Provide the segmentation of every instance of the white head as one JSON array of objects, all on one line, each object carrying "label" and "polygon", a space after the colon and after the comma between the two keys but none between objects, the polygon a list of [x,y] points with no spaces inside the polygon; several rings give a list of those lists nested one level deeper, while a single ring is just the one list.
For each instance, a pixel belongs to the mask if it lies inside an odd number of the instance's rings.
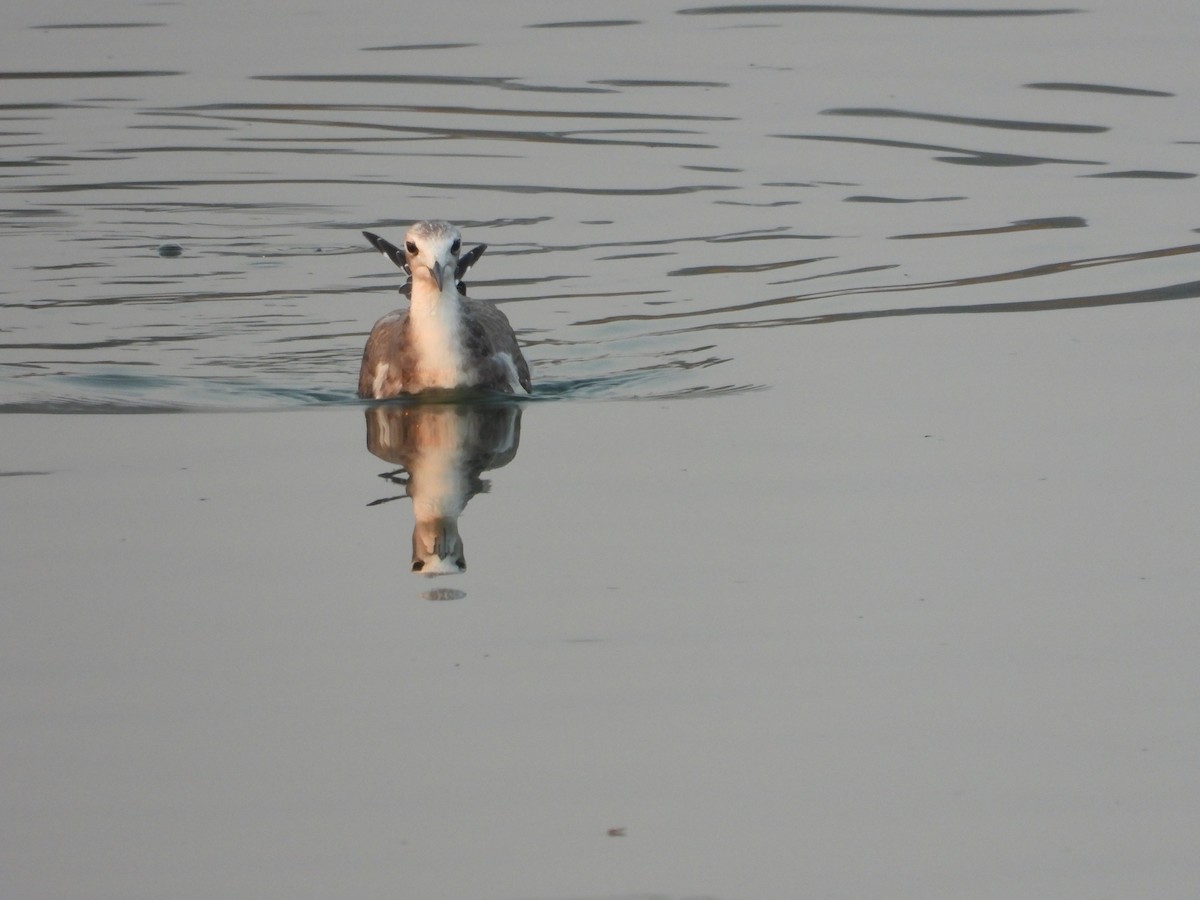
[{"label": "white head", "polygon": [[455,275],[462,244],[460,231],[450,223],[438,220],[417,222],[406,232],[404,245],[405,259],[412,276],[415,289],[422,284],[441,293],[445,285],[455,290]]}]

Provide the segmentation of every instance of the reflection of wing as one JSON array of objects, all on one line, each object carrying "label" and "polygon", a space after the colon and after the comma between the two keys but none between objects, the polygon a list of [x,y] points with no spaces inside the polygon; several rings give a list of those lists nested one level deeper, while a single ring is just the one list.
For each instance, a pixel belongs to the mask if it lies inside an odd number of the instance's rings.
[{"label": "reflection of wing", "polygon": [[374,455],[387,462],[404,467],[409,472],[436,457],[442,460],[452,457],[459,461],[459,468],[468,475],[476,477],[484,472],[507,465],[516,455],[519,445],[522,408],[514,403],[465,404],[415,403],[411,404],[379,404],[366,410],[368,450]]},{"label": "reflection of wing", "polygon": [[503,467],[514,459],[519,448],[521,421],[521,407],[513,402],[473,408],[473,412],[480,415],[472,415],[470,427],[474,434],[472,441],[473,451],[470,455],[470,470],[477,474]]}]

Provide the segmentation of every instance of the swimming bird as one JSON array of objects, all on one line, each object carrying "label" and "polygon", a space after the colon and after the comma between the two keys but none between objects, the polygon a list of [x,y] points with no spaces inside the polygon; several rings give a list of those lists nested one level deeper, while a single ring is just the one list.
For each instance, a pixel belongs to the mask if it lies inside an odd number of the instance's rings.
[{"label": "swimming bird", "polygon": [[406,232],[403,249],[366,230],[363,236],[411,277],[409,308],[392,311],[376,322],[365,345],[357,389],[360,398],[382,399],[434,389],[482,388],[511,393],[531,391],[530,370],[506,315],[490,301],[467,297],[461,279],[487,248],[482,244],[463,254],[461,234],[456,227],[445,221],[419,221]]}]

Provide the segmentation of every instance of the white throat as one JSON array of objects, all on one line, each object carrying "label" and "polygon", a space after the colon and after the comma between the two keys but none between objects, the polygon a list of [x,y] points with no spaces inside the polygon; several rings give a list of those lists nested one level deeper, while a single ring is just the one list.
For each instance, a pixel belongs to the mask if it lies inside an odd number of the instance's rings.
[{"label": "white throat", "polygon": [[460,384],[464,367],[461,346],[463,308],[451,277],[450,287],[439,292],[433,279],[414,278],[409,317],[411,336],[416,353],[418,377],[428,387],[452,388]]}]

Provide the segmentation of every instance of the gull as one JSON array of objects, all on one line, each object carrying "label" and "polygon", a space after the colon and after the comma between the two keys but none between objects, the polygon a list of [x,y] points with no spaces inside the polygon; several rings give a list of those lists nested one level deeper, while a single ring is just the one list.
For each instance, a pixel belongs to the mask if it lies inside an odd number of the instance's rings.
[{"label": "gull", "polygon": [[531,392],[530,372],[507,316],[491,302],[467,297],[460,279],[485,251],[483,244],[463,254],[460,230],[446,221],[419,221],[406,232],[403,249],[372,233],[362,232],[372,245],[412,277],[410,295],[409,308],[392,311],[375,322],[364,349],[358,384],[358,396],[365,399],[381,399],[439,389],[483,388],[508,393]]}]

